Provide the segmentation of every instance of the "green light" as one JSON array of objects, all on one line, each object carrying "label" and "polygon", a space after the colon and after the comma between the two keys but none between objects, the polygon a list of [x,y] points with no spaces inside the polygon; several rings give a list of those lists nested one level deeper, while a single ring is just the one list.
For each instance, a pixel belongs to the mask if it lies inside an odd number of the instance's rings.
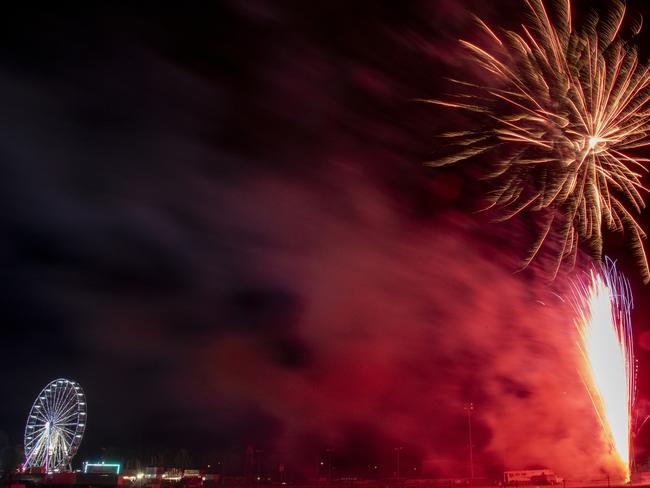
[{"label": "green light", "polygon": [[121,464],[119,463],[106,463],[102,461],[102,462],[98,463],[84,462],[84,473],[88,473],[88,467],[102,467],[115,468],[116,470],[116,474],[120,475],[119,474],[121,470]]}]

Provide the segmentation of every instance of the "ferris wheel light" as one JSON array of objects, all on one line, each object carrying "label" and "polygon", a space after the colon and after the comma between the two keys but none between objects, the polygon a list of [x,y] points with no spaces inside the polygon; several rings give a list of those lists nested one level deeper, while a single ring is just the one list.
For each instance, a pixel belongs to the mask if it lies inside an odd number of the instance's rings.
[{"label": "ferris wheel light", "polygon": [[25,456],[24,469],[35,468],[40,468],[49,473],[65,471],[69,469],[71,461],[77,451],[84,433],[85,423],[79,422],[79,418],[86,415],[86,408],[85,403],[79,401],[81,388],[76,383],[66,379],[58,379],[49,383],[41,392],[35,401],[29,414],[24,436]]}]

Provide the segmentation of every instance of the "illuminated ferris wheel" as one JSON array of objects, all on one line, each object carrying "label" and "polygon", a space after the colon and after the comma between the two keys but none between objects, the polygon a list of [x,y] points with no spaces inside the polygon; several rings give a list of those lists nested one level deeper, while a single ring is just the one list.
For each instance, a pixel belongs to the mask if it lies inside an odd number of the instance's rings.
[{"label": "illuminated ferris wheel", "polygon": [[34,468],[43,470],[48,473],[63,471],[70,468],[71,461],[77,451],[82,439],[86,423],[86,400],[82,389],[77,382],[65,379],[58,379],[51,382],[40,392],[31,409],[27,421],[24,437],[25,458],[24,469]]}]

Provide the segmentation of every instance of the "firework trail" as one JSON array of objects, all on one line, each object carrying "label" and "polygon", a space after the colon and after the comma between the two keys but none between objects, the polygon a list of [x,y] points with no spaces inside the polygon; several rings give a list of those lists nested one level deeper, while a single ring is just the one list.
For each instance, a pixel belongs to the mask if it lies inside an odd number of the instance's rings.
[{"label": "firework trail", "polygon": [[492,161],[485,177],[495,185],[488,195],[488,207],[500,210],[499,220],[505,220],[525,210],[540,212],[541,229],[523,266],[530,264],[548,239],[559,240],[559,250],[553,266],[553,278],[564,262],[574,266],[579,243],[586,244],[596,259],[602,258],[603,230],[628,233],[646,281],[650,280],[648,263],[642,241],[647,237],[636,219],[644,205],[641,176],[649,159],[637,156],[638,150],[650,144],[650,66],[639,61],[636,47],[630,45],[622,31],[630,38],[639,33],[643,20],[627,21],[625,3],[615,0],[601,18],[593,11],[578,30],[572,24],[571,5],[568,0],[556,1],[552,10],[547,10],[542,0],[523,0],[529,12],[529,25],[521,25],[521,32],[496,31],[476,17],[485,42],[480,44],[461,40],[471,62],[488,75],[488,85],[450,79],[458,91],[445,99],[423,101],[473,113],[473,119],[481,121],[480,128],[443,134],[453,152],[427,164],[437,167],[455,163],[489,153]]},{"label": "firework trail", "polygon": [[574,304],[576,311],[575,323],[579,334],[578,344],[583,360],[582,377],[597,414],[613,450],[624,471],[626,482],[630,479],[630,461],[632,412],[635,395],[635,370],[630,312],[632,305],[632,297],[628,281],[618,273],[613,263],[607,259],[604,264],[597,269],[591,271],[587,279],[575,283],[574,292]]}]

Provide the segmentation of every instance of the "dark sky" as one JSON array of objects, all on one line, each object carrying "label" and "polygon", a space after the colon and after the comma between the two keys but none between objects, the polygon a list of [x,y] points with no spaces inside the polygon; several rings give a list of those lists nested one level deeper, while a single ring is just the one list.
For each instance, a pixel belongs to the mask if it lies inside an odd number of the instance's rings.
[{"label": "dark sky", "polygon": [[[428,459],[435,474],[465,473],[464,401],[475,401],[477,458],[484,471],[558,463],[568,453],[590,460],[600,455],[587,445],[591,426],[573,420],[582,413],[584,396],[569,356],[571,336],[559,304],[540,307],[555,289],[531,271],[512,275],[529,239],[525,221],[498,226],[475,214],[480,186],[461,169],[434,172],[423,167],[439,143],[434,136],[457,122],[445,111],[413,101],[442,94],[446,77],[467,70],[455,40],[474,29],[470,10],[493,23],[513,27],[524,18],[519,2],[470,0],[325,2],[234,0],[167,8],[153,3],[126,6],[104,1],[76,10],[56,4],[48,8],[4,7],[0,20],[0,242],[3,398],[0,404],[0,428],[19,444],[28,410],[39,389],[55,377],[79,380],[88,397],[89,421],[78,462],[108,446],[124,451],[187,448],[198,456],[227,453],[236,460],[248,443],[266,450],[269,461],[311,462],[327,446],[336,446],[339,456],[362,463],[390,458],[393,446],[405,445],[413,457]],[[626,243],[614,238],[607,249],[630,278],[638,306],[633,315],[640,365],[640,404],[645,411],[650,383],[643,364],[650,362],[646,300],[648,296]],[[503,456],[532,437],[537,441],[508,459]],[[512,427],[507,435],[497,422],[506,414]],[[547,446],[557,447],[557,457],[541,454]]]}]

